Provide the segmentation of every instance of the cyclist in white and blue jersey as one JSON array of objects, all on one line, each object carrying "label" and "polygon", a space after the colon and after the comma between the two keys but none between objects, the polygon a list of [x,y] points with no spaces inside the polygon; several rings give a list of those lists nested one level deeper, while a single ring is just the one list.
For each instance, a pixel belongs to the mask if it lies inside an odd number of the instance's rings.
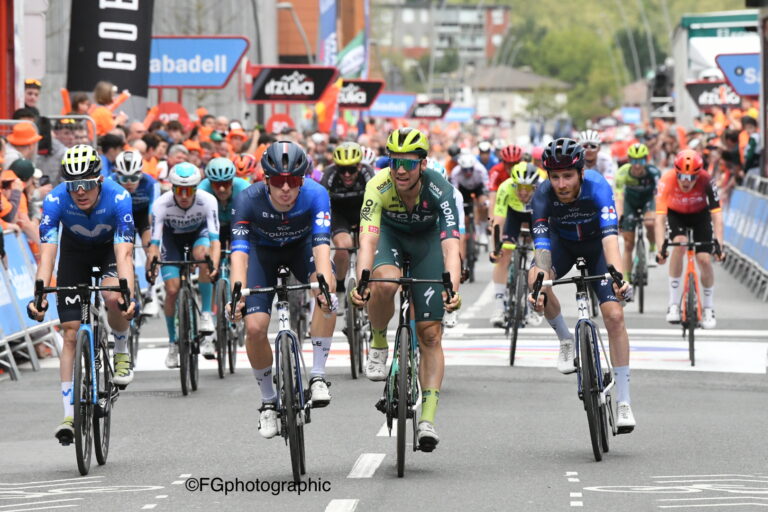
[{"label": "cyclist in white and blue jersey", "polygon": [[241,192],[249,187],[250,183],[246,180],[236,176],[236,166],[229,158],[218,157],[209,161],[205,168],[205,178],[198,186],[198,190],[202,190],[215,196],[218,203],[218,213],[220,225],[220,238],[221,246],[225,247],[227,242],[231,240],[231,218],[235,199]]},{"label": "cyclist in white and blue jersey", "polygon": [[[618,225],[613,193],[606,179],[595,170],[584,171],[584,149],[574,139],[561,138],[553,141],[546,147],[542,159],[549,178],[537,188],[532,201],[533,235],[535,261],[529,275],[529,282],[531,286],[541,270],[550,279],[562,278],[570,271],[578,257],[585,257],[590,275],[606,273],[608,263],[621,272],[622,262],[618,241]],[[617,426],[621,434],[634,430],[635,421],[630,405],[629,380],[629,343],[622,307],[618,300],[632,300],[632,286],[626,281],[620,290],[607,280],[591,283],[600,303],[600,308],[608,334],[617,394]],[[535,307],[538,312],[544,311],[545,316],[561,342],[557,369],[566,374],[575,372],[573,337],[561,313],[560,304],[550,286],[542,292]]]},{"label": "cyclist in white and blue jersey", "polygon": [[[174,165],[168,175],[173,189],[164,193],[155,201],[152,212],[153,224],[150,246],[147,250],[147,262],[159,256],[162,242],[162,259],[168,261],[182,261],[185,244],[191,248],[191,260],[202,260],[209,255],[215,268],[212,274],[206,264],[199,265],[198,283],[201,299],[201,317],[198,327],[201,334],[211,334],[214,330],[212,311],[213,280],[217,274],[220,254],[218,207],[215,197],[204,191],[196,189],[201,180],[201,172],[195,165],[185,162]],[[164,310],[169,339],[169,349],[165,362],[167,368],[176,368],[179,363],[175,323],[175,303],[180,287],[180,267],[173,265],[163,265],[162,274],[166,295]],[[207,358],[215,357],[215,348],[211,339],[206,337],[200,345],[200,353]]]},{"label": "cyclist in white and blue jersey", "polygon": [[[36,278],[43,281],[44,286],[49,287],[58,252],[57,286],[73,286],[90,282],[93,266],[99,267],[102,275],[101,286],[118,286],[118,278],[126,278],[130,291],[134,288],[133,252],[134,228],[130,194],[114,182],[101,177],[101,160],[92,146],[76,145],[66,151],[61,170],[64,180],[47,195],[43,203],[42,219],[40,223],[41,259]],[[61,394],[64,407],[64,419],[54,434],[62,444],[70,444],[74,439],[72,393],[76,335],[80,326],[81,314],[80,298],[76,292],[59,292],[57,296],[57,306],[64,342],[60,357]],[[115,342],[114,369],[113,383],[124,386],[133,381],[133,374],[128,348],[129,322],[135,310],[135,297],[124,313],[118,308],[122,300],[118,292],[104,292],[103,297]],[[27,307],[30,318],[41,321],[48,306],[47,301],[43,299],[43,311],[37,311],[32,300]]]},{"label": "cyclist in white and blue jersey", "polygon": [[[317,280],[317,274],[322,274],[328,286],[333,304],[327,304],[324,297],[315,290],[319,307],[315,308],[311,323],[313,354],[313,365],[310,374],[310,390],[313,407],[323,407],[329,404],[331,398],[325,378],[325,366],[330,350],[336,316],[333,312],[338,304],[335,289],[336,282],[330,257],[331,223],[329,193],[323,186],[304,176],[310,166],[304,149],[292,142],[279,140],[268,147],[261,160],[266,179],[249,187],[236,198],[232,222],[231,280],[233,284],[239,281],[249,288],[274,286],[277,282],[278,265],[287,265],[298,280],[304,283]],[[255,294],[243,299],[236,306],[237,319],[243,313],[245,317],[247,354],[262,395],[262,406],[260,410],[259,433],[266,438],[272,438],[277,434],[276,393],[272,378],[273,353],[268,340],[268,334],[273,294]]]}]

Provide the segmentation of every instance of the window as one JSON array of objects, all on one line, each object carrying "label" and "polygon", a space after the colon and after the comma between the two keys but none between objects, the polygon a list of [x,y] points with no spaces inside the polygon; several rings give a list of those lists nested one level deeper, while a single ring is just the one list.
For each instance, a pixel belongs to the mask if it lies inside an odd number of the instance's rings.
[{"label": "window", "polygon": [[402,10],[402,19],[403,23],[413,23],[415,20],[415,14],[413,10],[408,8]]},{"label": "window", "polygon": [[504,22],[504,10],[499,8],[491,10],[491,21],[493,25],[502,25]]},{"label": "window", "polygon": [[424,48],[429,48],[430,46],[430,41],[428,36],[426,35],[422,35],[420,39],[421,43],[420,46]]},{"label": "window", "polygon": [[409,48],[413,48],[415,45],[415,41],[413,36],[409,34],[406,34],[402,36],[402,43],[404,47]]},{"label": "window", "polygon": [[426,9],[421,9],[420,14],[420,20],[422,24],[426,24],[429,23],[429,11]]}]

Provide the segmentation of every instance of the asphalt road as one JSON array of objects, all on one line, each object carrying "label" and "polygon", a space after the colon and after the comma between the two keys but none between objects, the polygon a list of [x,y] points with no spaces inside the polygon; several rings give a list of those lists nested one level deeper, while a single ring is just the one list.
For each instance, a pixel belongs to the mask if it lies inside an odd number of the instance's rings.
[{"label": "asphalt road", "polygon": [[[0,446],[0,511],[77,509],[92,510],[249,510],[269,505],[281,510],[569,510],[749,510],[768,505],[768,445],[765,441],[768,378],[765,373],[768,332],[767,308],[725,272],[718,272],[716,298],[718,329],[703,333],[697,344],[697,366],[691,369],[679,328],[665,324],[666,268],[653,269],[645,315],[630,303],[625,309],[632,347],[632,399],[638,425],[634,433],[612,438],[611,450],[599,464],[592,456],[583,404],[577,399],[575,376],[563,376],[554,369],[556,342],[547,326],[523,330],[516,367],[509,368],[503,331],[490,329],[490,265],[482,261],[477,283],[463,287],[464,307],[456,329],[445,334],[447,370],[436,420],[442,442],[433,453],[408,452],[405,479],[396,478],[395,439],[386,436],[383,415],[373,407],[384,385],[349,377],[344,340],[336,336],[329,367],[333,398],[330,408],[314,411],[306,430],[308,478],[301,494],[290,486],[289,450],[281,439],[265,440],[257,434],[259,395],[242,352],[237,372],[221,381],[212,369],[201,369],[200,390],[182,398],[176,372],[162,369],[164,325],[158,318],[146,324],[136,379],[115,404],[109,461],[82,478],[77,471],[73,447],[60,447],[51,434],[61,418],[57,362],[49,359],[41,372],[25,371],[21,382],[0,382],[3,435]],[[576,312],[571,288],[558,289],[567,319],[572,323]],[[224,493],[226,483],[243,489]]]}]

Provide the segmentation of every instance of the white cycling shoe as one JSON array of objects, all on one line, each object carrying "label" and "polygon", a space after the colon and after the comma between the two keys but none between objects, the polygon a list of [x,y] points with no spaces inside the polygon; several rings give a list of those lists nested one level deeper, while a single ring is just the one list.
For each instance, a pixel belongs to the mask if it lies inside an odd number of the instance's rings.
[{"label": "white cycling shoe", "polygon": [[562,374],[569,374],[576,371],[575,362],[574,339],[566,339],[564,340],[560,340],[560,349],[558,357],[557,368]]},{"label": "white cycling shoe", "polygon": [[169,345],[168,353],[165,360],[165,364],[167,368],[172,369],[179,367],[179,362],[178,345],[175,343]]},{"label": "white cycling shoe", "polygon": [[209,334],[214,332],[214,327],[213,316],[211,312],[203,312],[200,317],[199,328],[200,333]]},{"label": "white cycling shoe", "polygon": [[439,442],[439,437],[435,429],[433,424],[427,421],[419,421],[417,429],[417,437],[419,450],[425,452],[429,452],[433,451]]},{"label": "white cycling shoe", "polygon": [[666,321],[673,324],[680,323],[681,319],[680,307],[676,304],[670,304],[668,308],[666,316]]},{"label": "white cycling shoe", "polygon": [[331,398],[328,388],[328,382],[321,376],[315,376],[311,378],[309,383],[310,387],[310,393],[312,405],[313,408],[320,408],[329,405]]},{"label": "white cycling shoe", "polygon": [[447,312],[446,310],[443,317],[443,325],[447,328],[452,328],[456,326],[458,322],[458,311]]},{"label": "white cycling shoe", "polygon": [[142,308],[141,313],[142,316],[156,317],[159,315],[160,309],[159,304],[157,300],[153,300],[145,303]]},{"label": "white cycling shoe", "polygon": [[216,358],[214,341],[212,335],[206,335],[200,344],[200,352],[206,360],[207,359],[211,360]]},{"label": "white cycling shoe", "polygon": [[493,327],[499,328],[503,328],[505,323],[505,315],[503,310],[496,310],[490,318],[490,322]]},{"label": "white cycling shoe", "polygon": [[372,381],[383,381],[386,377],[386,364],[388,356],[388,349],[384,349],[370,348],[369,351],[365,370],[365,374],[368,379]]},{"label": "white cycling shoe", "polygon": [[715,329],[717,321],[716,323],[715,313],[713,308],[704,308],[701,323],[701,327],[704,329]]},{"label": "white cycling shoe", "polygon": [[630,404],[626,402],[619,402],[617,405],[617,420],[616,425],[619,434],[629,433],[633,431],[636,425],[636,423]]},{"label": "white cycling shoe", "polygon": [[278,430],[277,421],[277,413],[275,409],[275,404],[271,402],[264,402],[259,410],[260,411],[259,424],[258,430],[261,436],[267,439],[274,438]]}]

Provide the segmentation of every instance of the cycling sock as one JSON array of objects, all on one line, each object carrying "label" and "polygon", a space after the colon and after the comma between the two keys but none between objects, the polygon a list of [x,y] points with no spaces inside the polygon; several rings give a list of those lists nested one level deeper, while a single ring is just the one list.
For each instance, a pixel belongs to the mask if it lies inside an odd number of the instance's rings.
[{"label": "cycling sock", "polygon": [[342,293],[346,292],[345,285],[345,283],[343,279],[338,279],[337,277],[336,282],[336,292],[338,293]]},{"label": "cycling sock", "polygon": [[114,353],[128,353],[128,342],[130,330],[126,329],[125,331],[121,332],[114,330],[112,332],[115,342],[115,346]]},{"label": "cycling sock", "polygon": [[681,277],[674,278],[669,276],[669,295],[670,301],[669,305],[679,305],[681,301],[683,292],[682,281]]},{"label": "cycling sock", "polygon": [[273,385],[272,372],[272,365],[262,369],[252,369],[253,374],[255,377],[260,388],[262,397],[262,402],[275,402],[277,395]]},{"label": "cycling sock", "polygon": [[330,352],[332,337],[315,337],[312,339],[313,355],[313,365],[310,374],[311,377],[316,376],[325,376],[325,367],[328,356]]},{"label": "cycling sock", "polygon": [[702,291],[702,308],[714,308],[714,287],[703,287],[703,285],[701,289]]},{"label": "cycling sock", "polygon": [[73,391],[73,381],[68,381],[66,382],[61,382],[61,388],[62,400],[64,408],[64,417],[74,417],[74,405],[71,403]]},{"label": "cycling sock", "polygon": [[371,327],[372,333],[372,340],[371,347],[378,349],[387,349],[388,345],[386,337],[386,328],[379,330]]},{"label": "cycling sock", "polygon": [[561,313],[558,316],[552,319],[546,319],[550,325],[556,332],[559,340],[574,339]]},{"label": "cycling sock", "polygon": [[167,328],[169,339],[169,343],[174,344],[176,343],[176,335],[175,316],[165,316]]},{"label": "cycling sock", "polygon": [[199,282],[199,288],[202,301],[202,312],[212,312],[212,304],[213,284],[209,282]]},{"label": "cycling sock", "polygon": [[630,366],[614,366],[614,376],[616,384],[616,388],[617,394],[616,401],[630,403],[630,393],[629,389],[630,379]]},{"label": "cycling sock", "polygon": [[425,388],[422,393],[422,408],[419,422],[423,421],[427,421],[434,424],[434,419],[439,399],[439,389],[433,388]]},{"label": "cycling sock", "polygon": [[500,311],[504,309],[504,303],[506,288],[506,284],[494,283],[494,298],[496,306],[496,309]]}]

